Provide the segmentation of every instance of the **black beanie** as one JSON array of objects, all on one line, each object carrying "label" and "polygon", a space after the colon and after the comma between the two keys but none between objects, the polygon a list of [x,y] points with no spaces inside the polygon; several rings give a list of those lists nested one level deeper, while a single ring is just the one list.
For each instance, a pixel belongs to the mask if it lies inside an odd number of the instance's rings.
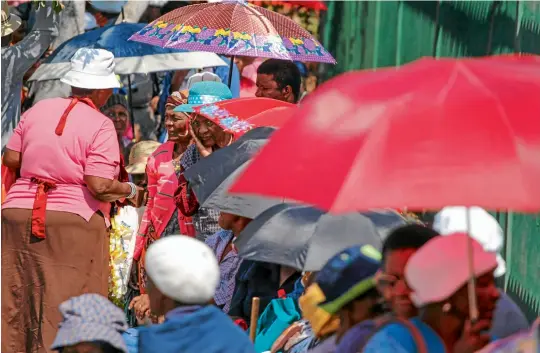
[{"label": "black beanie", "polygon": [[127,109],[125,110],[129,110],[128,103],[124,95],[118,94],[113,94],[108,100],[102,107],[101,110],[102,112],[111,107],[115,105],[121,105]]}]

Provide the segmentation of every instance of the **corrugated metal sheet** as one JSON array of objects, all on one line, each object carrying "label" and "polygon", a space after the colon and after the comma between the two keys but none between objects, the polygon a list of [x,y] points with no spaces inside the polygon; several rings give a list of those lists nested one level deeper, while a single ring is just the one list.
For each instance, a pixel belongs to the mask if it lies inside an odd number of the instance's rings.
[{"label": "corrugated metal sheet", "polygon": [[[329,1],[323,24],[322,43],[334,56],[339,63],[335,66],[326,66],[322,79],[347,71],[401,65],[423,56],[480,56],[513,52],[523,52],[540,54],[540,3],[511,1]],[[508,264],[508,271],[505,281],[505,289],[522,304],[529,318],[537,317],[540,313],[540,215],[499,214],[499,220],[506,230],[507,240],[506,256]]]},{"label": "corrugated metal sheet", "polygon": [[540,27],[538,23],[540,9],[521,2],[511,1],[369,1],[362,2],[351,1],[330,1],[325,15],[322,39],[324,46],[333,53],[338,62],[336,66],[327,68],[327,77],[350,70],[400,65],[424,56],[479,56],[517,51],[540,54]]}]

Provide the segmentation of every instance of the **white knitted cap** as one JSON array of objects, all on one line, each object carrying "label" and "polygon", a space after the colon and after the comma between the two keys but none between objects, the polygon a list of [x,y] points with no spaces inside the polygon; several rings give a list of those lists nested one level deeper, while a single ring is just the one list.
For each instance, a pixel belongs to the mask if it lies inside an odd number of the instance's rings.
[{"label": "white knitted cap", "polygon": [[405,267],[405,276],[407,283],[412,290],[411,299],[418,308],[428,304],[442,302],[450,297],[458,290],[467,283],[470,276],[467,258],[468,250],[468,242],[471,241],[473,252],[473,271],[476,278],[494,270],[497,265],[495,254],[485,251],[477,241],[464,233],[456,233],[445,236],[438,236],[430,240],[411,256]]},{"label": "white knitted cap", "polygon": [[219,266],[213,251],[205,243],[190,237],[179,235],[173,235],[158,240],[150,246],[146,255],[145,269],[153,284],[166,296],[184,304],[204,304],[213,298],[220,278]]}]

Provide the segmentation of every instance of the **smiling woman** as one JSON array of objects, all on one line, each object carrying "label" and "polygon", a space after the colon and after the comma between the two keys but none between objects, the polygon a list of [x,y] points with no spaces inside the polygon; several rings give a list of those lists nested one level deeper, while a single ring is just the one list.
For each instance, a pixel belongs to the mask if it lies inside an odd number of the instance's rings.
[{"label": "smiling woman", "polygon": [[128,107],[128,103],[125,97],[119,94],[113,94],[101,109],[102,113],[108,117],[113,121],[119,143],[120,149],[125,161],[129,160],[129,153],[133,144],[131,140],[125,137],[124,134],[128,126],[130,118]]}]

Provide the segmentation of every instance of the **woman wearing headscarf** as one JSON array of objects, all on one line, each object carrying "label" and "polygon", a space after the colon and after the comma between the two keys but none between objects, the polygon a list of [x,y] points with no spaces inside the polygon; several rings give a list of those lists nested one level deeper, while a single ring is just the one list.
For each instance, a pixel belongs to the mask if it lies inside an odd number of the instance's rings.
[{"label": "woman wearing headscarf", "polygon": [[[497,266],[496,256],[492,253],[485,251],[479,243],[464,233],[457,233],[444,237],[438,236],[433,238],[411,256],[405,267],[405,278],[412,291],[410,296],[415,305],[420,308],[420,315],[408,321],[408,325],[393,323],[384,326],[370,338],[362,351],[366,353],[385,352],[408,353],[424,352],[435,353],[471,353],[481,349],[492,339],[487,332],[490,328],[499,294],[495,284],[494,271]],[[477,321],[473,322],[469,319],[468,280],[471,275],[475,277],[479,316]],[[472,274],[465,258],[468,250],[468,242],[471,242],[474,260]]]},{"label": "woman wearing headscarf", "polygon": [[130,124],[130,114],[128,108],[128,103],[125,97],[120,94],[113,94],[101,109],[101,112],[112,120],[114,124],[121,153],[126,162],[129,158],[130,150],[133,145],[133,141],[125,136],[125,132]]},{"label": "woman wearing headscarf", "polygon": [[136,204],[143,194],[142,189],[124,179],[114,124],[98,110],[119,85],[114,72],[114,56],[106,50],[80,48],[71,59],[71,68],[61,80],[72,87],[72,97],[45,99],[26,112],[8,143],[3,162],[6,167],[20,170],[20,176],[7,192],[7,198],[2,206],[2,352],[44,352],[52,342],[61,318],[57,310],[58,305],[69,298],[89,291],[106,296],[108,291],[110,203],[129,198]]},{"label": "woman wearing headscarf", "polygon": [[146,277],[144,269],[144,253],[150,244],[160,238],[175,234],[181,234],[195,237],[195,232],[191,218],[185,216],[176,209],[173,195],[178,186],[178,180],[182,170],[181,161],[191,142],[191,137],[188,126],[190,116],[181,112],[174,112],[174,108],[187,102],[187,92],[173,92],[166,102],[165,124],[168,134],[168,141],[158,147],[148,160],[146,166],[148,201],[138,233],[136,249],[134,255],[134,260],[139,262],[138,266],[141,295],[134,298],[130,305],[135,311],[139,319],[143,318],[147,312],[149,307],[148,297],[146,293]]},{"label": "woman wearing headscarf", "polygon": [[[233,98],[229,88],[221,82],[208,81],[196,82],[189,90],[188,104],[178,106],[174,111],[190,114],[190,133],[194,143],[187,150],[180,162],[185,171],[200,160],[215,151],[231,144],[238,135],[225,131],[223,127],[217,124],[205,115],[194,113],[194,108],[201,105],[215,103]],[[186,180],[182,174],[179,181],[179,187],[175,194],[176,203],[181,213],[187,216],[192,216],[197,238],[204,241],[209,236],[214,234],[221,229],[218,224],[219,211],[199,206],[195,197],[189,188]]]}]

